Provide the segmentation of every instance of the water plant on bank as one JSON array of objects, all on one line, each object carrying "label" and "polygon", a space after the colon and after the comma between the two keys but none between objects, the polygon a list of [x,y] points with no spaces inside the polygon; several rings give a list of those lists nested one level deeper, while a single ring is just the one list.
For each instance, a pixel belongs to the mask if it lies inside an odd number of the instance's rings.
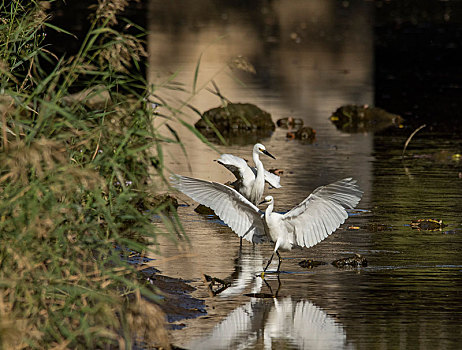
[{"label": "water plant on bank", "polygon": [[134,338],[168,347],[162,314],[154,303],[160,297],[141,279],[136,267],[125,262],[124,251],[144,251],[161,233],[175,237],[183,233],[175,221],[161,214],[167,204],[152,209],[151,214],[159,214],[169,229],[162,232],[140,208],[147,195],[156,188],[149,177],[154,170],[157,179],[163,179],[162,142],[177,142],[159,136],[153,126],[153,112],[146,100],[148,85],[140,73],[139,58],[146,54],[139,37],[114,29],[118,15],[129,2],[118,0],[102,0],[97,3],[89,31],[78,53],[71,57],[57,57],[44,43],[44,33],[50,30],[61,30],[49,24],[46,8],[52,1],[30,1],[14,0],[0,8],[0,207],[0,348],[95,348],[110,347],[131,348]]}]

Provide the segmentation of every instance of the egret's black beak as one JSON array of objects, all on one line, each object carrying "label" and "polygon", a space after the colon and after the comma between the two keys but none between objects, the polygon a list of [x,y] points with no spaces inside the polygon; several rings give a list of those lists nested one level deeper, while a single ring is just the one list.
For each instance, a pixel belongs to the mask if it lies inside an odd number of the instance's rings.
[{"label": "egret's black beak", "polygon": [[267,201],[265,200],[262,201],[258,204],[261,205],[267,203]]},{"label": "egret's black beak", "polygon": [[274,159],[276,159],[272,154],[265,150],[264,150],[261,152],[268,156]]}]

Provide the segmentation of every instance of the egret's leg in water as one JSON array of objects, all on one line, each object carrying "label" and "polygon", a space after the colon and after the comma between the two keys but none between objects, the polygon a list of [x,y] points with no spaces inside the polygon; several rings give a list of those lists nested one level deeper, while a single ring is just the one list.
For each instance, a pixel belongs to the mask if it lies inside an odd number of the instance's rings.
[{"label": "egret's leg in water", "polygon": [[278,257],[279,261],[277,270],[278,274],[280,270],[280,264],[281,266],[282,259],[278,251],[276,251],[276,253]]},{"label": "egret's leg in water", "polygon": [[266,285],[268,288],[273,298],[277,298],[281,287],[280,275],[278,273],[277,278],[278,283],[278,287],[275,294],[274,292],[273,294],[273,290],[269,283],[264,279],[263,280]]},{"label": "egret's leg in water", "polygon": [[270,264],[273,258],[274,254],[274,251],[270,258],[266,266],[267,267],[265,267],[263,272],[267,272],[266,271]]},{"label": "egret's leg in water", "polygon": [[[264,278],[264,275],[272,260],[274,256],[274,251],[270,258],[264,270],[261,274],[261,278]],[[279,275],[280,271],[280,268],[282,260],[282,258],[277,250],[276,253],[278,257],[279,263],[278,261],[278,266],[276,271]]]}]

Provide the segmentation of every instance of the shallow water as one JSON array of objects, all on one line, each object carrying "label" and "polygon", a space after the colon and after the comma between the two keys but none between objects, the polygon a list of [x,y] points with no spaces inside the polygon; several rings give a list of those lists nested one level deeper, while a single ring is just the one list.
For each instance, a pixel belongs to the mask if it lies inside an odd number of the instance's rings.
[{"label": "shallow water", "polygon": [[[161,72],[170,69],[188,90],[192,90],[196,64],[202,53],[197,87],[213,78],[224,96],[235,102],[251,102],[271,113],[273,120],[290,116],[301,119],[317,131],[313,145],[285,139],[287,130],[277,128],[271,137],[261,140],[276,159],[262,158],[266,168],[283,168],[282,188],[266,191],[275,197],[277,211],[286,211],[300,202],[316,187],[350,176],[356,178],[364,192],[358,211],[352,211],[346,223],[332,235],[315,247],[282,252],[281,275],[267,274],[264,281],[258,276],[272,252],[271,244],[253,245],[245,241],[240,249],[238,237],[217,218],[194,213],[195,202],[181,195],[182,204],[178,211],[190,244],[175,245],[165,239],[159,242],[161,253],[156,266],[163,274],[188,280],[196,289],[192,296],[206,300],[206,316],[180,322],[186,326],[171,333],[174,345],[197,349],[353,349],[390,348],[447,349],[459,347],[462,333],[462,193],[461,162],[457,156],[462,150],[462,138],[427,127],[415,135],[402,159],[401,154],[406,139],[414,129],[409,127],[378,133],[347,134],[338,131],[327,117],[340,106],[346,104],[374,104],[374,78],[373,26],[369,21],[345,16],[345,7],[338,8],[335,1],[312,1],[309,6],[301,2],[288,9],[276,0],[270,8],[260,9],[264,15],[256,25],[247,8],[223,8],[195,17],[205,1],[192,7],[159,9],[154,0],[150,17],[160,19],[151,23],[150,52],[152,81],[162,80]],[[232,174],[214,161],[220,155],[176,124],[172,126],[178,130],[187,150],[187,159],[178,146],[166,146],[166,164],[172,172],[220,182],[232,180]],[[256,67],[257,75],[231,72],[225,67],[227,61],[236,55],[246,55]],[[369,261],[367,267],[339,269],[331,265],[331,261],[359,253]],[[201,111],[220,105],[220,98],[202,89],[190,102]],[[448,226],[436,231],[417,230],[410,226],[412,220],[429,218],[442,219]],[[252,143],[245,145],[216,146],[220,152],[234,154],[250,160]],[[229,287],[214,296],[203,275],[232,281]],[[312,269],[301,268],[298,263],[305,258],[328,263]],[[174,101],[187,98],[188,94],[172,89],[164,98]],[[370,2],[357,2],[355,13],[370,14]],[[183,117],[192,123],[199,117],[190,113]],[[217,284],[212,289],[216,292],[221,286]],[[269,270],[277,268],[275,260]],[[236,75],[246,84],[237,82]]]}]

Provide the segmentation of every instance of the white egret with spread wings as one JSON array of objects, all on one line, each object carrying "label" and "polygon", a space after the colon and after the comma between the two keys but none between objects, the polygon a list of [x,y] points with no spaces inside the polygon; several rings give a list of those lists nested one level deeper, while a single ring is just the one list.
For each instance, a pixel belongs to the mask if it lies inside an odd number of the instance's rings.
[{"label": "white egret with spread wings", "polygon": [[234,174],[237,180],[231,184],[235,189],[251,202],[256,205],[258,204],[263,195],[265,186],[265,181],[275,188],[280,188],[280,177],[265,170],[263,164],[259,158],[259,154],[264,154],[274,159],[276,158],[266,150],[265,146],[260,143],[254,144],[252,155],[255,167],[250,167],[244,159],[230,154],[222,154],[217,161],[220,164],[224,166]]},{"label": "white egret with spread wings", "polygon": [[363,193],[359,188],[355,179],[346,178],[325,186],[318,187],[304,200],[285,214],[274,212],[274,198],[268,195],[262,203],[269,204],[264,212],[235,190],[219,183],[178,175],[172,175],[171,179],[173,186],[196,201],[210,208],[240,237],[254,243],[260,243],[268,241],[275,243],[274,251],[264,270],[265,272],[276,252],[279,259],[278,272],[280,267],[281,259],[278,249],[289,250],[296,246],[309,248],[322,241],[337,229],[349,217],[346,209],[355,207],[359,202]]}]

